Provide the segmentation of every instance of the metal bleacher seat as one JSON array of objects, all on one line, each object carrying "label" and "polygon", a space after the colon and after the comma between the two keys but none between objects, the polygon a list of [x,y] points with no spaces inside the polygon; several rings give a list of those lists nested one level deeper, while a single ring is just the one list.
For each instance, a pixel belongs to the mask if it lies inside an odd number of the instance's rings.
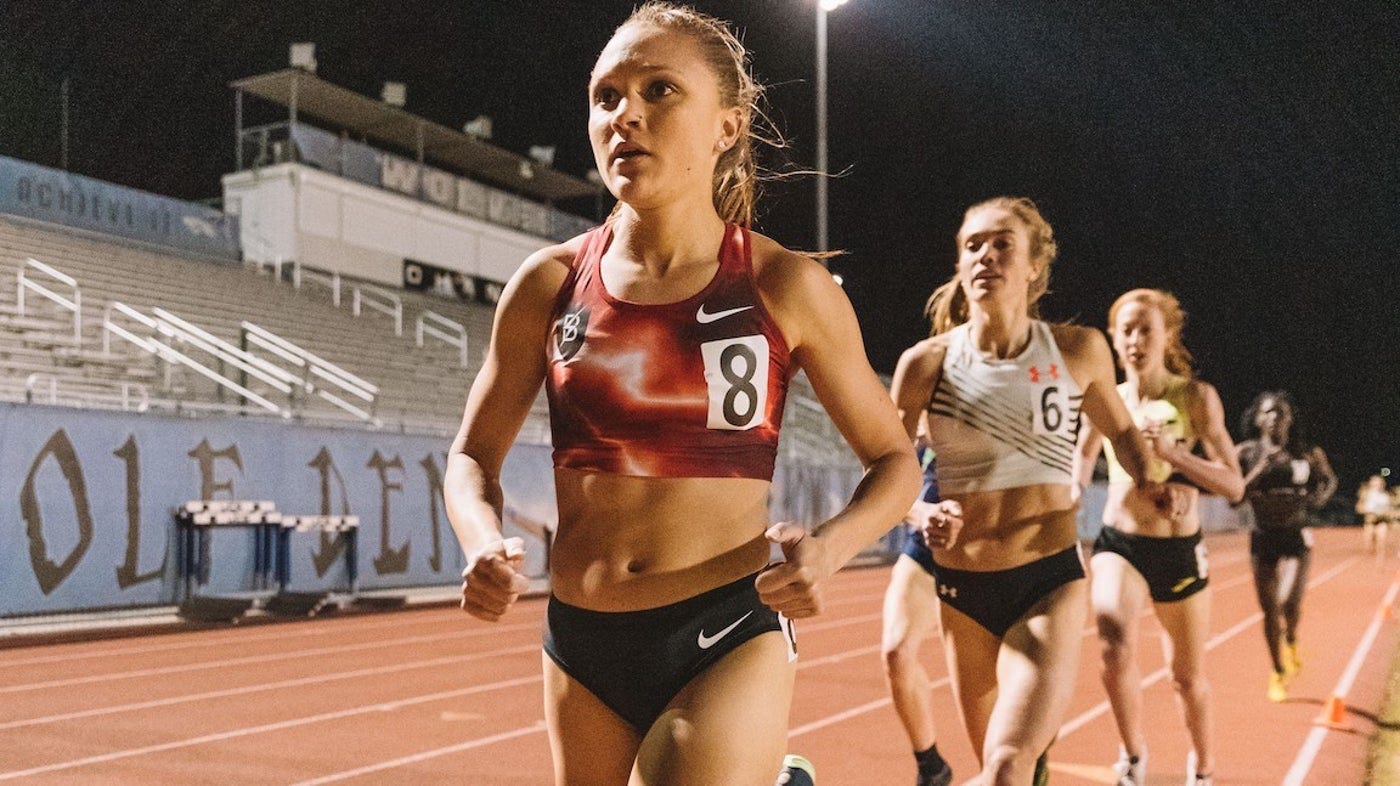
[{"label": "metal bleacher seat", "polygon": [[[398,337],[370,312],[358,319],[331,303],[329,293],[309,287],[296,289],[239,265],[219,264],[30,224],[0,219],[0,282],[10,277],[27,256],[40,258],[79,281],[84,290],[84,344],[99,346],[102,310],[108,301],[119,300],[145,312],[157,306],[169,309],[226,341],[237,342],[242,321],[249,320],[381,387],[375,414],[389,427],[448,433],[456,426],[469,383],[480,365],[487,334],[469,333],[469,368],[461,368],[458,348],[430,341],[417,348],[410,331]],[[152,359],[124,355],[151,386],[152,399],[218,400],[217,390],[205,380],[163,368]],[[464,323],[470,332],[489,324],[490,308],[464,305],[404,292],[409,321],[428,308]],[[90,366],[87,375],[122,376],[121,363],[105,363],[69,353],[62,362]],[[338,416],[333,408],[308,397],[302,414],[309,419]],[[37,341],[23,344],[34,349]]]}]

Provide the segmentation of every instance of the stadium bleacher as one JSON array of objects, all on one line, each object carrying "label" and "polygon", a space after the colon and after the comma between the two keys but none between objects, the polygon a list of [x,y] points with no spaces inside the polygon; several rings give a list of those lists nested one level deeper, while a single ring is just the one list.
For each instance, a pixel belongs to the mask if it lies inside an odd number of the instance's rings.
[{"label": "stadium bleacher", "polygon": [[[374,415],[397,428],[439,430],[454,427],[469,382],[480,364],[490,321],[490,309],[406,291],[394,293],[403,301],[405,332],[396,336],[392,319],[368,308],[356,319],[347,307],[333,306],[331,291],[307,284],[298,289],[253,269],[204,261],[19,221],[0,219],[0,275],[12,283],[31,257],[74,278],[82,295],[82,344],[74,345],[71,317],[43,298],[28,296],[25,318],[14,315],[15,286],[0,288],[4,333],[0,341],[0,362],[6,381],[0,397],[24,401],[23,381],[31,372],[56,381],[60,402],[110,404],[81,394],[100,390],[119,393],[122,383],[142,384],[149,390],[151,406],[177,408],[220,403],[217,387],[189,373],[162,374],[157,359],[125,342],[112,341],[113,357],[101,353],[104,310],[114,300],[144,312],[161,307],[236,345],[242,321],[248,320],[380,386]],[[428,310],[465,325],[468,335],[468,367],[462,369],[457,348],[433,340],[416,347],[411,327],[418,316]],[[308,398],[296,413],[300,418],[334,420],[341,417],[337,409]]]},{"label": "stadium bleacher", "polygon": [[[226,412],[238,411],[236,397],[186,369],[172,368],[128,343],[110,338],[111,356],[103,354],[103,318],[109,303],[117,301],[144,313],[160,307],[230,343],[238,344],[241,324],[248,320],[376,385],[380,389],[373,413],[378,427],[417,433],[445,433],[455,428],[468,387],[481,364],[490,332],[492,308],[403,289],[391,293],[403,304],[402,335],[397,335],[393,318],[367,307],[354,317],[349,306],[353,287],[366,285],[343,279],[339,307],[323,276],[304,273],[300,287],[276,279],[271,270],[216,262],[26,221],[0,218],[0,281],[12,282],[31,257],[73,278],[82,296],[82,344],[73,341],[72,317],[47,299],[29,295],[24,318],[15,314],[16,286],[0,286],[0,399],[74,405]],[[851,462],[843,442],[817,403],[804,375],[794,380],[785,426],[785,451],[824,463],[845,464]],[[412,325],[424,313],[438,314],[466,328],[468,366],[462,368],[459,348],[428,338],[418,347]],[[356,422],[342,411],[313,397],[304,397],[293,410],[294,417],[309,422]],[[523,441],[544,445],[548,441],[547,418],[541,395],[522,434]],[[274,399],[277,393],[250,382],[251,388]],[[25,381],[38,374],[26,392]]]}]

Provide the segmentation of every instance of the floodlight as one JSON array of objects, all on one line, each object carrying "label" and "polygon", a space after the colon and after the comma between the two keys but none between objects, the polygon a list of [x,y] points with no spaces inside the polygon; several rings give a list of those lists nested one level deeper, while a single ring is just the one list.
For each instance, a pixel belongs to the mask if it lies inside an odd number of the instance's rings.
[{"label": "floodlight", "polygon": [[554,146],[540,146],[536,145],[530,147],[528,153],[530,158],[542,165],[547,167],[551,167],[554,161],[556,149]]},{"label": "floodlight", "polygon": [[314,74],[317,68],[315,57],[315,44],[310,42],[291,43],[289,59],[292,67],[299,68]]},{"label": "floodlight", "polygon": [[383,102],[390,105],[402,108],[406,102],[406,85],[400,82],[386,81],[383,86],[381,96]]},{"label": "floodlight", "polygon": [[472,120],[466,123],[463,127],[463,132],[479,139],[486,140],[492,138],[492,121],[491,117],[484,115],[479,115]]}]

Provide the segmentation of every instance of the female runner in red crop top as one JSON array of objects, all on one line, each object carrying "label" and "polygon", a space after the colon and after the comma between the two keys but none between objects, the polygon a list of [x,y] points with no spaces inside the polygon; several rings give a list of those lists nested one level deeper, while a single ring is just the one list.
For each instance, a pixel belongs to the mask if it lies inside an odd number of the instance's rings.
[{"label": "female runner in red crop top", "polygon": [[[678,6],[648,2],[619,27],[595,64],[589,87],[589,131],[597,166],[619,205],[606,227],[531,255],[504,290],[484,368],[471,388],[461,429],[450,453],[446,481],[447,509],[467,558],[462,604],[469,614],[493,622],[506,613],[524,586],[517,548],[501,539],[501,464],[542,382],[549,387],[559,522],[551,563],[552,591],[545,642],[545,711],[559,784],[769,784],[779,772],[795,669],[790,619],[819,614],[823,580],[907,511],[918,491],[919,471],[890,399],[867,363],[850,303],[821,266],[749,231],[756,183],[751,126],[758,94],[741,45],[723,23]],[[848,507],[810,532],[766,518],[771,471],[786,379],[801,368],[867,470]],[[770,542],[780,543],[786,562],[768,568]]]}]

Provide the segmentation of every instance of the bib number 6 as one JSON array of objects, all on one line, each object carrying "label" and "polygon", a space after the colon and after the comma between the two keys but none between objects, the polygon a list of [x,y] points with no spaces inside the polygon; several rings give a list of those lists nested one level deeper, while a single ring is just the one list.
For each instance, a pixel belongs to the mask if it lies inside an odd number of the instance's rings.
[{"label": "bib number 6", "polygon": [[759,424],[765,414],[768,383],[768,344],[764,336],[747,336],[701,343],[701,349],[708,394],[707,428],[733,430],[747,430]]},{"label": "bib number 6", "polygon": [[1067,395],[1058,386],[1053,385],[1045,387],[1033,395],[1032,408],[1033,433],[1037,435],[1054,435],[1060,433],[1066,422],[1068,415],[1068,406]]}]

